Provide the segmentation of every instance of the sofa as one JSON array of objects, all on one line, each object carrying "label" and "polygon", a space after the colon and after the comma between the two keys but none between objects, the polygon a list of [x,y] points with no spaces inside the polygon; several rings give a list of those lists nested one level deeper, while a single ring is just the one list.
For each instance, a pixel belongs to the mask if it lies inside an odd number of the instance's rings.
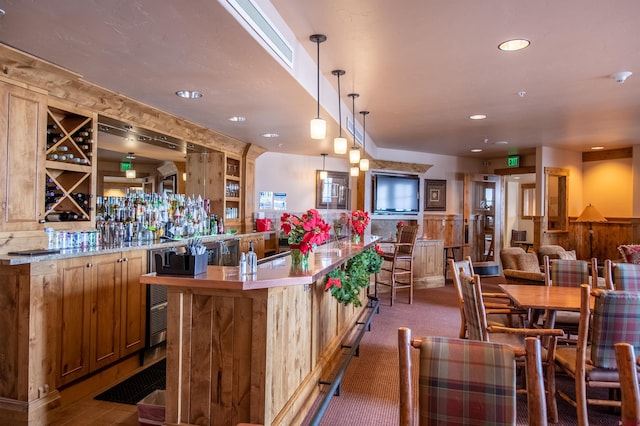
[{"label": "sofa", "polygon": [[532,252],[526,252],[520,247],[509,247],[500,250],[500,257],[502,264],[503,274],[509,283],[518,284],[545,285],[545,276],[544,272],[541,268],[536,253]]}]

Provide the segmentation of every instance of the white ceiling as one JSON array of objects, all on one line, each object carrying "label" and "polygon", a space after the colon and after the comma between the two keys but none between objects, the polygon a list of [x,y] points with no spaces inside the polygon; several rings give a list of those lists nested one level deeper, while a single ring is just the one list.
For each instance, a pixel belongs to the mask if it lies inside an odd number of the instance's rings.
[{"label": "white ceiling", "polygon": [[[338,135],[336,79],[330,71],[343,68],[347,73],[341,78],[343,121],[351,112],[350,92],[359,92],[355,110],[370,110],[366,125],[368,150],[377,158],[384,158],[383,148],[445,154],[487,157],[525,151],[539,145],[584,150],[598,144],[612,149],[640,143],[640,3],[636,0],[526,0],[453,1],[449,0],[271,0],[255,0],[294,48],[295,58],[292,70],[282,65],[225,9],[226,0],[0,0],[0,7],[7,13],[0,18],[0,41],[81,74],[87,80],[238,139],[276,151],[314,155],[331,151],[332,138]],[[328,40],[320,45],[322,117],[331,120],[327,139],[319,142],[309,139],[309,120],[316,115],[316,45],[308,39],[314,33],[327,34]],[[498,43],[513,37],[528,38],[532,45],[523,51],[507,53],[497,50]],[[183,100],[173,93],[180,89],[199,89],[205,96],[198,100]],[[615,83],[608,75],[625,70],[636,72],[623,84]],[[231,123],[226,119],[236,114],[248,117],[245,123]],[[488,115],[485,121],[472,121],[467,118],[476,112]],[[278,132],[280,138],[264,139],[261,133]],[[469,153],[476,146],[485,150],[480,154]]]}]

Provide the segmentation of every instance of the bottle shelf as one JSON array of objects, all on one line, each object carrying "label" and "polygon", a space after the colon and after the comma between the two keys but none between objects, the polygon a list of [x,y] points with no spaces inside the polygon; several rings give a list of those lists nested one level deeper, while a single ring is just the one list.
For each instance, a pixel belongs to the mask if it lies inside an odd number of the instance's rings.
[{"label": "bottle shelf", "polygon": [[95,120],[90,114],[84,115],[79,113],[66,111],[49,105],[47,117],[47,133],[45,171],[45,221],[49,222],[68,221],[91,221],[94,203],[92,177],[94,168],[95,143],[94,139],[95,131]]}]

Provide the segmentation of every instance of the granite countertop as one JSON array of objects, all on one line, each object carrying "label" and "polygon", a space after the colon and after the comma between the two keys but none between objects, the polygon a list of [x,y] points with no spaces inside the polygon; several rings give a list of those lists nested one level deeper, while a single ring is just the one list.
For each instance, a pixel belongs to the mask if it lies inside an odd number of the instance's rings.
[{"label": "granite countertop", "polygon": [[[59,249],[60,252],[37,255],[18,255],[0,254],[0,265],[16,265],[39,262],[98,255],[117,253],[143,249],[144,250],[185,246],[189,239],[181,239],[183,240],[158,241],[160,240],[126,243],[116,246],[100,246],[84,248],[79,248]],[[253,232],[242,234],[223,234],[198,237],[204,242],[241,238],[249,236],[274,232],[275,231],[269,231],[265,232]]]},{"label": "granite countertop", "polygon": [[356,244],[343,241],[339,242],[333,241],[318,247],[309,257],[309,268],[305,270],[296,265],[292,265],[290,256],[279,256],[258,265],[257,273],[252,275],[240,275],[238,266],[208,266],[206,272],[198,275],[192,276],[159,275],[155,272],[140,276],[140,282],[146,284],[166,285],[176,287],[195,289],[254,290],[295,285],[307,285],[312,284],[335,268],[361,252],[379,242],[379,236],[366,236],[363,244]]}]

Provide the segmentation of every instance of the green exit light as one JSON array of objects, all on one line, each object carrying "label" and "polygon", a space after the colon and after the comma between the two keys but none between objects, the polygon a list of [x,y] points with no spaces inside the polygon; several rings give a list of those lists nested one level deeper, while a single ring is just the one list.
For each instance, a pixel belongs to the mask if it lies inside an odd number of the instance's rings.
[{"label": "green exit light", "polygon": [[519,167],[519,156],[509,156],[508,159],[508,167]]},{"label": "green exit light", "polygon": [[120,163],[120,167],[121,171],[125,171],[133,169],[131,163]]}]

